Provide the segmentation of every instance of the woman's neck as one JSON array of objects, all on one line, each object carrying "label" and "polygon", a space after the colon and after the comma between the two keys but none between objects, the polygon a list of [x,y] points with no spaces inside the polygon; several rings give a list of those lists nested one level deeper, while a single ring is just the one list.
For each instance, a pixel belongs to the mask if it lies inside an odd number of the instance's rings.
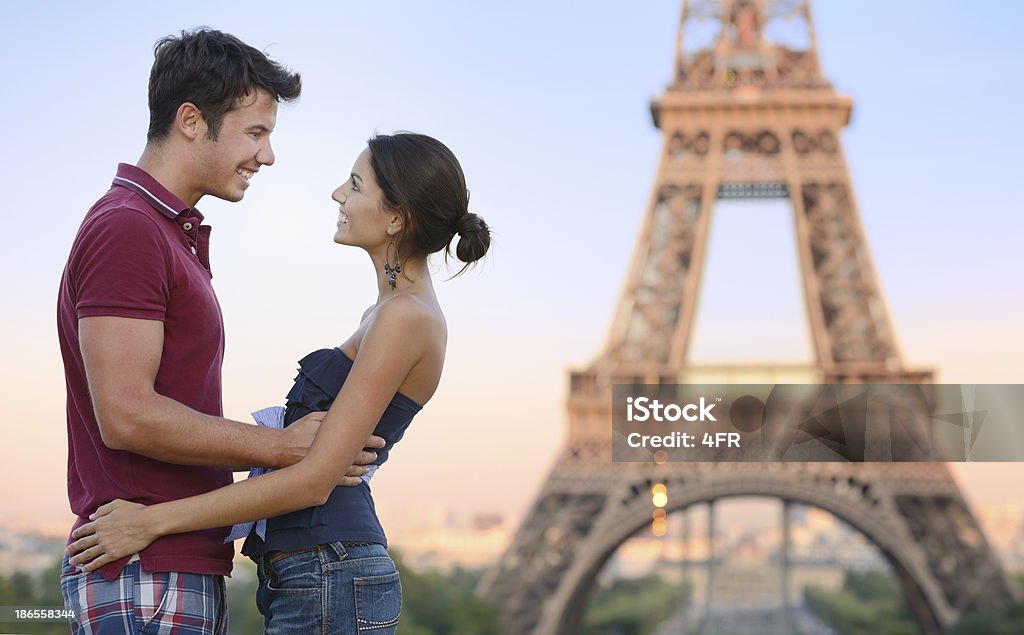
[{"label": "woman's neck", "polygon": [[[398,263],[394,262],[388,263],[384,258],[370,258],[373,260],[377,281],[378,294],[377,305],[397,293],[405,293],[420,294],[426,292],[433,293],[432,282],[426,258],[406,259]],[[393,288],[390,280],[395,280]],[[391,269],[397,265],[397,269]]]}]

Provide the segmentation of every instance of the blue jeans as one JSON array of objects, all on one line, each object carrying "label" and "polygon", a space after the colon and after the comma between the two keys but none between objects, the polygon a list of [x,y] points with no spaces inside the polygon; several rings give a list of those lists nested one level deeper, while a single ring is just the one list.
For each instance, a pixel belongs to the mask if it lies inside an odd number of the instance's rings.
[{"label": "blue jeans", "polygon": [[255,602],[265,621],[266,635],[302,634],[387,635],[396,633],[401,610],[402,594],[398,571],[383,545],[345,546],[339,541],[299,551],[266,553],[257,564],[259,583]]}]

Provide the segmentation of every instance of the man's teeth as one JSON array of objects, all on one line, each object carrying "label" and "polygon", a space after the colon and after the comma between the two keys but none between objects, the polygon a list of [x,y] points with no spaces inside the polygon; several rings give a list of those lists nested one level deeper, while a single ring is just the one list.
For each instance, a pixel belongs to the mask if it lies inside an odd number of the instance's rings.
[{"label": "man's teeth", "polygon": [[247,181],[251,179],[255,172],[248,170],[240,169],[235,172]]}]

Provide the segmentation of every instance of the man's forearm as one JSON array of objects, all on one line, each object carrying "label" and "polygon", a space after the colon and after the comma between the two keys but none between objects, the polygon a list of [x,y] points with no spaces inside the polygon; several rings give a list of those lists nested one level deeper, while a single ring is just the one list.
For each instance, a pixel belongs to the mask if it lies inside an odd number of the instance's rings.
[{"label": "man's forearm", "polygon": [[129,403],[122,403],[116,411],[107,415],[108,421],[100,421],[105,443],[111,448],[130,451],[147,457],[174,464],[229,467],[244,466],[283,467],[300,459],[306,448],[289,448],[284,445],[281,431],[203,414],[157,392]]}]

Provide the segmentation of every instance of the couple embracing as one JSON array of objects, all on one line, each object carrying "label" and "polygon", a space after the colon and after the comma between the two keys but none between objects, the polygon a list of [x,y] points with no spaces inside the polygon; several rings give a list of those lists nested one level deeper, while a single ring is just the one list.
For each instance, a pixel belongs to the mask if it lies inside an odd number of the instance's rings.
[{"label": "couple embracing", "polygon": [[[470,264],[484,257],[491,240],[486,223],[468,210],[469,196],[461,166],[447,146],[425,135],[404,133],[373,136],[331,197],[337,204],[336,243],[363,249],[370,257],[378,295],[353,333],[303,357],[284,406],[255,412],[260,427],[223,418],[221,386],[224,328],[210,272],[210,229],[195,206],[204,195],[240,202],[255,173],[276,161],[270,141],[279,102],[298,99],[301,78],[230,34],[203,28],[159,41],[149,81],[150,122],[145,150],[136,165],[120,164],[109,191],[88,211],[71,248],[58,295],[58,330],[67,386],[68,494],[77,519],[68,542],[60,583],[74,633],[227,633],[227,611],[224,577],[231,572],[232,538],[245,537],[243,552],[258,564],[257,604],[269,633],[395,633],[401,609],[401,585],[375,510],[368,482],[439,384],[446,348],[447,327],[432,285],[426,258],[440,250]],[[231,469],[254,467],[252,478],[232,484]],[[340,294],[324,301],[351,302]]]}]

